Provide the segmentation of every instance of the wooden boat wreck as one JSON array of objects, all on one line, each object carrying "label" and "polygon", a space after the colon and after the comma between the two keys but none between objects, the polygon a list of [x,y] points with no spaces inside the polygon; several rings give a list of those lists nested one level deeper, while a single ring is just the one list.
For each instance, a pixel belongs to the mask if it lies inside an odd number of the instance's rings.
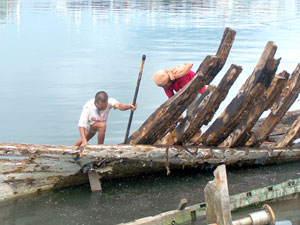
[{"label": "wooden boat wreck", "polygon": [[[274,225],[276,221],[276,216],[271,207],[266,204],[290,200],[298,200],[300,195],[300,178],[296,179],[291,179],[282,183],[260,188],[234,195],[229,196],[229,193],[227,177],[225,165],[219,165],[214,172],[215,178],[206,185],[203,192],[205,198],[205,202],[199,203],[191,206],[187,206],[187,199],[182,199],[179,203],[177,209],[161,213],[157,215],[141,218],[134,221],[118,224],[121,225],[155,225],[159,224],[163,225],[176,224],[193,224],[197,221],[202,222],[201,224],[209,224],[213,225],[220,224],[245,225]],[[246,208],[253,207],[257,208],[258,205],[263,205],[263,211],[251,213],[246,217],[238,220],[232,220],[232,212]],[[290,223],[279,223],[282,224],[292,224]]]},{"label": "wooden boat wreck", "polygon": [[[294,161],[300,159],[300,148],[292,147],[294,141],[299,135],[300,116],[297,118],[278,140],[271,145],[265,146],[264,141],[268,139],[275,128],[280,122],[297,97],[300,91],[300,63],[290,77],[286,70],[275,75],[280,59],[274,59],[277,46],[272,42],[268,42],[254,70],[236,96],[219,116],[201,136],[197,142],[192,145],[188,142],[202,126],[208,124],[212,119],[219,106],[227,95],[230,88],[242,70],[241,66],[231,65],[218,86],[209,86],[204,94],[197,98],[197,94],[204,85],[208,85],[222,69],[226,61],[235,37],[236,32],[230,28],[226,28],[216,55],[206,57],[200,65],[193,80],[180,91],[161,105],[129,138],[129,144],[111,145],[89,145],[82,151],[73,146],[56,146],[10,143],[0,143],[0,201],[38,191],[87,182],[89,177],[92,190],[101,190],[99,179],[126,176],[159,171],[167,169],[168,173],[175,168],[198,167],[213,167],[220,164],[232,165],[239,164],[261,164]],[[192,108],[182,122],[174,129],[170,130],[171,126],[189,105]],[[257,123],[263,112],[271,110],[263,122]]]}]

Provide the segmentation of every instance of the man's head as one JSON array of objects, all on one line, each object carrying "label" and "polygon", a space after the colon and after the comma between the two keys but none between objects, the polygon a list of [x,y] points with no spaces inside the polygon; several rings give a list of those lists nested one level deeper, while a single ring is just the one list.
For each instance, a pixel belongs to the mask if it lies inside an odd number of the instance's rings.
[{"label": "man's head", "polygon": [[157,85],[164,88],[168,88],[171,84],[172,86],[173,81],[187,74],[191,69],[193,65],[194,64],[186,63],[184,65],[173,67],[175,68],[170,69],[166,69],[160,70],[155,73],[153,77],[153,79],[156,84]]},{"label": "man's head", "polygon": [[95,96],[95,106],[100,110],[105,110],[107,108],[108,102],[108,97],[107,93],[103,91],[99,91]]}]

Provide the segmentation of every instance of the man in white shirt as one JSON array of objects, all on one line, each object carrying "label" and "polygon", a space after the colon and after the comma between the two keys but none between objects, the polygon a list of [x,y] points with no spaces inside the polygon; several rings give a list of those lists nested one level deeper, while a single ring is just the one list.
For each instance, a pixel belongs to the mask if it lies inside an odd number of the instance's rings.
[{"label": "man in white shirt", "polygon": [[121,110],[123,111],[131,109],[132,111],[136,110],[136,105],[130,104],[126,104],[118,102],[115,98],[109,98],[106,92],[101,91],[96,94],[94,99],[89,100],[83,107],[82,111],[78,125],[80,134],[80,139],[76,141],[75,146],[80,146],[85,147],[88,143],[88,142],[96,133],[98,130],[98,144],[103,144],[104,142],[106,127],[106,120],[107,122],[109,112],[112,108]]}]

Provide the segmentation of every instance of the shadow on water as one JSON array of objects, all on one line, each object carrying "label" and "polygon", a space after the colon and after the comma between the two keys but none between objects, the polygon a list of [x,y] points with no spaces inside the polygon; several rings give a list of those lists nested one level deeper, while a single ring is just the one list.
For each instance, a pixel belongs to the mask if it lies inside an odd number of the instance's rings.
[{"label": "shadow on water", "polygon": [[[91,193],[88,184],[75,187],[61,189],[49,192],[44,192],[18,199],[9,205],[2,204],[0,212],[0,221],[4,224],[10,225],[44,224],[116,224],[147,216],[155,215],[162,212],[175,209],[182,198],[186,198],[189,206],[204,201],[204,195],[203,190],[208,181],[213,179],[213,170],[202,171],[195,170],[172,171],[170,176],[166,176],[165,173],[161,173],[120,179],[106,180],[102,182],[103,188],[103,194]],[[274,165],[259,167],[242,167],[228,168],[228,180],[230,195],[239,193],[262,187],[279,183],[291,179],[298,178],[300,174],[298,167],[298,163]]]}]

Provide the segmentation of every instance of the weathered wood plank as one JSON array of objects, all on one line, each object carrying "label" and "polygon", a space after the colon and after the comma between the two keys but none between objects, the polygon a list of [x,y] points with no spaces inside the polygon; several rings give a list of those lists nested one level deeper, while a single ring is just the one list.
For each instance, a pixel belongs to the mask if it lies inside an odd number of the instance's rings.
[{"label": "weathered wood plank", "polygon": [[204,190],[206,205],[206,220],[207,224],[215,223],[219,225],[225,225],[232,224],[231,212],[230,205],[230,200],[228,188],[226,168],[224,164],[218,167],[214,172],[215,179],[207,184]]},{"label": "weathered wood plank", "polygon": [[196,97],[198,93],[202,88],[205,84],[208,85],[222,68],[227,58],[235,36],[236,32],[230,28],[226,28],[224,32],[223,38],[217,53],[219,56],[207,56],[201,64],[198,69],[194,78],[183,88],[171,98],[164,103],[153,113],[147,119],[138,130],[135,131],[129,138],[129,144],[154,144],[157,140],[161,139],[166,132],[169,128],[177,119]]},{"label": "weathered wood plank", "polygon": [[[86,167],[90,167],[100,174],[103,179],[136,175],[165,170],[166,159],[167,161],[171,170],[175,168],[179,169],[186,168],[190,166],[197,166],[205,168],[205,165],[218,165],[224,163],[227,165],[233,165],[237,163],[246,165],[253,164],[263,164],[287,162],[300,160],[300,148],[294,148],[271,149],[267,148],[240,149],[228,148],[213,148],[177,146],[170,146],[168,149],[168,160],[166,158],[166,146],[137,145],[89,145],[82,151],[82,155],[78,163],[74,161],[75,156],[79,154],[80,150],[75,150],[73,146],[54,146],[34,145],[7,143],[0,143],[0,156],[21,157],[27,157],[26,162],[21,167],[17,167],[15,171],[8,170],[5,172],[0,170],[0,201],[6,199],[23,195],[29,193],[33,193],[39,190],[45,190],[63,186],[68,186],[76,184],[85,183],[88,181],[88,175],[83,173]],[[41,162],[43,166],[36,166]],[[55,171],[54,166],[57,167]]]},{"label": "weathered wood plank", "polygon": [[100,176],[93,170],[94,171],[88,171],[88,174],[90,186],[92,192],[102,192],[102,189],[100,180]]},{"label": "weathered wood plank", "polygon": [[270,147],[275,148],[280,148],[288,146],[290,146],[295,139],[299,136],[300,130],[300,117],[297,117],[299,118],[295,121],[294,122],[291,127],[286,134],[281,137],[276,143],[271,145]]},{"label": "weathered wood plank", "polygon": [[276,76],[262,98],[254,105],[249,114],[248,118],[241,122],[237,127],[219,146],[222,147],[238,147],[242,146],[246,143],[250,136],[248,134],[252,128],[258,120],[262,113],[271,107],[276,99],[280,96],[282,90],[285,85],[289,75],[285,70],[283,72]]},{"label": "weathered wood plank", "polygon": [[261,96],[264,92],[269,86],[273,78],[280,60],[281,59],[276,60],[273,58],[275,54],[277,47],[273,42],[268,42],[257,65],[251,75],[244,84],[240,90],[238,94],[231,102],[221,114],[214,122],[204,133],[201,137],[201,144],[209,146],[216,146],[222,143],[228,136],[238,125],[238,124],[248,116],[253,105]]},{"label": "weathered wood plank", "polygon": [[296,68],[290,77],[285,88],[284,89],[281,96],[278,101],[274,104],[275,106],[270,113],[263,123],[260,127],[252,131],[252,134],[250,138],[246,144],[246,146],[252,147],[261,145],[263,142],[268,136],[272,131],[274,128],[280,121],[287,111],[297,98],[299,94],[300,90],[300,64],[298,64]]},{"label": "weathered wood plank", "polygon": [[226,73],[220,82],[217,88],[207,88],[207,90],[200,98],[196,99],[190,107],[190,109],[186,116],[183,120],[169,136],[172,136],[174,139],[173,143],[179,145],[185,143],[189,141],[204,124],[208,124],[213,117],[219,106],[224,99],[227,95],[230,88],[242,70],[241,66],[231,65],[231,66]]}]

